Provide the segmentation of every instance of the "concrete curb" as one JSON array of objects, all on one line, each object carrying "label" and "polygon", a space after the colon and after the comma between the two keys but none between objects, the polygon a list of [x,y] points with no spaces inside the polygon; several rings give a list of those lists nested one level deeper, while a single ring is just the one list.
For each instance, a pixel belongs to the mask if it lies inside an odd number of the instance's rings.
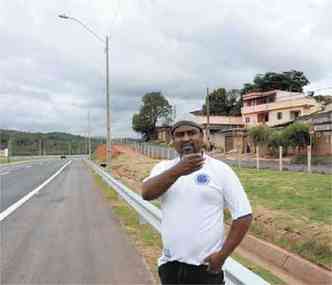
[{"label": "concrete curb", "polygon": [[275,245],[269,243],[265,241],[259,239],[251,235],[247,235],[241,243],[240,247],[249,252],[256,255],[262,259],[288,272],[297,279],[301,280],[306,283],[311,284],[332,284],[332,272],[328,270],[322,268],[306,260]]}]

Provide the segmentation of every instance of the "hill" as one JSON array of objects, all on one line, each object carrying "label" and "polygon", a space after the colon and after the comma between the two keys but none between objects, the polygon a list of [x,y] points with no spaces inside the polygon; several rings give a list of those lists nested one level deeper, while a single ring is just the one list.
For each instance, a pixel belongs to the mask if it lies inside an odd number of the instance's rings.
[{"label": "hill", "polygon": [[[37,133],[17,131],[18,130],[10,130],[0,129],[0,149],[9,147],[10,153],[12,156],[23,155],[47,155],[70,154],[88,154],[88,138],[83,136],[60,132]],[[105,143],[105,138],[93,137],[91,140],[91,151],[93,152],[99,144]]]}]

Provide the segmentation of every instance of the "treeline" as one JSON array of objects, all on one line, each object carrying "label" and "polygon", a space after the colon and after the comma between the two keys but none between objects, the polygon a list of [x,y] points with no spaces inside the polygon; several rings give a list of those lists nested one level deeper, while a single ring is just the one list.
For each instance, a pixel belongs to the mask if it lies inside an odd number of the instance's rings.
[{"label": "treeline", "polygon": [[[64,154],[68,155],[83,154],[88,154],[88,138],[83,136],[69,134],[60,132],[40,133],[23,132],[14,130],[6,130],[0,129],[0,149],[9,148],[10,156],[31,155],[59,155]],[[92,153],[96,150],[97,145],[105,143],[105,138],[95,138],[91,138],[91,149]]]}]

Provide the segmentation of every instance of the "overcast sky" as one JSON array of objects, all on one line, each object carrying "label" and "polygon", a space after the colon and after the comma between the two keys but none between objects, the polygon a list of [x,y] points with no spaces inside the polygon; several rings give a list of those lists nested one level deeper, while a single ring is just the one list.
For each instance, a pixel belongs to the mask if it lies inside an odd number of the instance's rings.
[{"label": "overcast sky", "polygon": [[112,136],[116,137],[136,135],[131,128],[131,115],[139,110],[142,96],[147,92],[160,91],[177,110],[178,114],[201,108],[207,88],[241,88],[245,82],[251,82],[256,74],[271,71],[279,72],[293,69],[302,70],[311,82],[309,89],[332,87],[332,0],[281,0],[277,1],[249,0],[184,1],[156,0],[59,0],[55,1],[35,0],[0,0],[0,128],[42,132],[61,131],[85,135],[88,127],[88,114],[90,110],[92,135],[106,135],[105,56],[105,46],[76,22],[58,18],[57,14],[64,13],[80,20],[104,38],[106,34],[110,34],[110,79],[112,122]]}]

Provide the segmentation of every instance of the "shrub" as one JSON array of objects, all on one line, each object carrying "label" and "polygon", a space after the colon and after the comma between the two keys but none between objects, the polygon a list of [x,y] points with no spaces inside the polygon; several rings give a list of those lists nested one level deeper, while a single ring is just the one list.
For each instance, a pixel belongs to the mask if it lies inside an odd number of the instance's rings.
[{"label": "shrub", "polygon": [[268,144],[271,133],[271,129],[269,127],[263,126],[256,126],[258,127],[253,127],[249,129],[249,136],[253,142],[255,146],[259,145],[263,146]]},{"label": "shrub", "polygon": [[284,130],[272,130],[270,135],[269,137],[268,146],[270,147],[271,151],[274,156],[278,156],[279,154],[279,146],[282,146],[283,148],[283,155],[287,155],[287,151],[288,141]]},{"label": "shrub", "polygon": [[303,147],[310,144],[310,142],[309,125],[302,123],[294,123],[290,125],[284,130],[285,134],[285,139],[287,140],[288,144],[294,147],[299,146],[299,147]]}]

